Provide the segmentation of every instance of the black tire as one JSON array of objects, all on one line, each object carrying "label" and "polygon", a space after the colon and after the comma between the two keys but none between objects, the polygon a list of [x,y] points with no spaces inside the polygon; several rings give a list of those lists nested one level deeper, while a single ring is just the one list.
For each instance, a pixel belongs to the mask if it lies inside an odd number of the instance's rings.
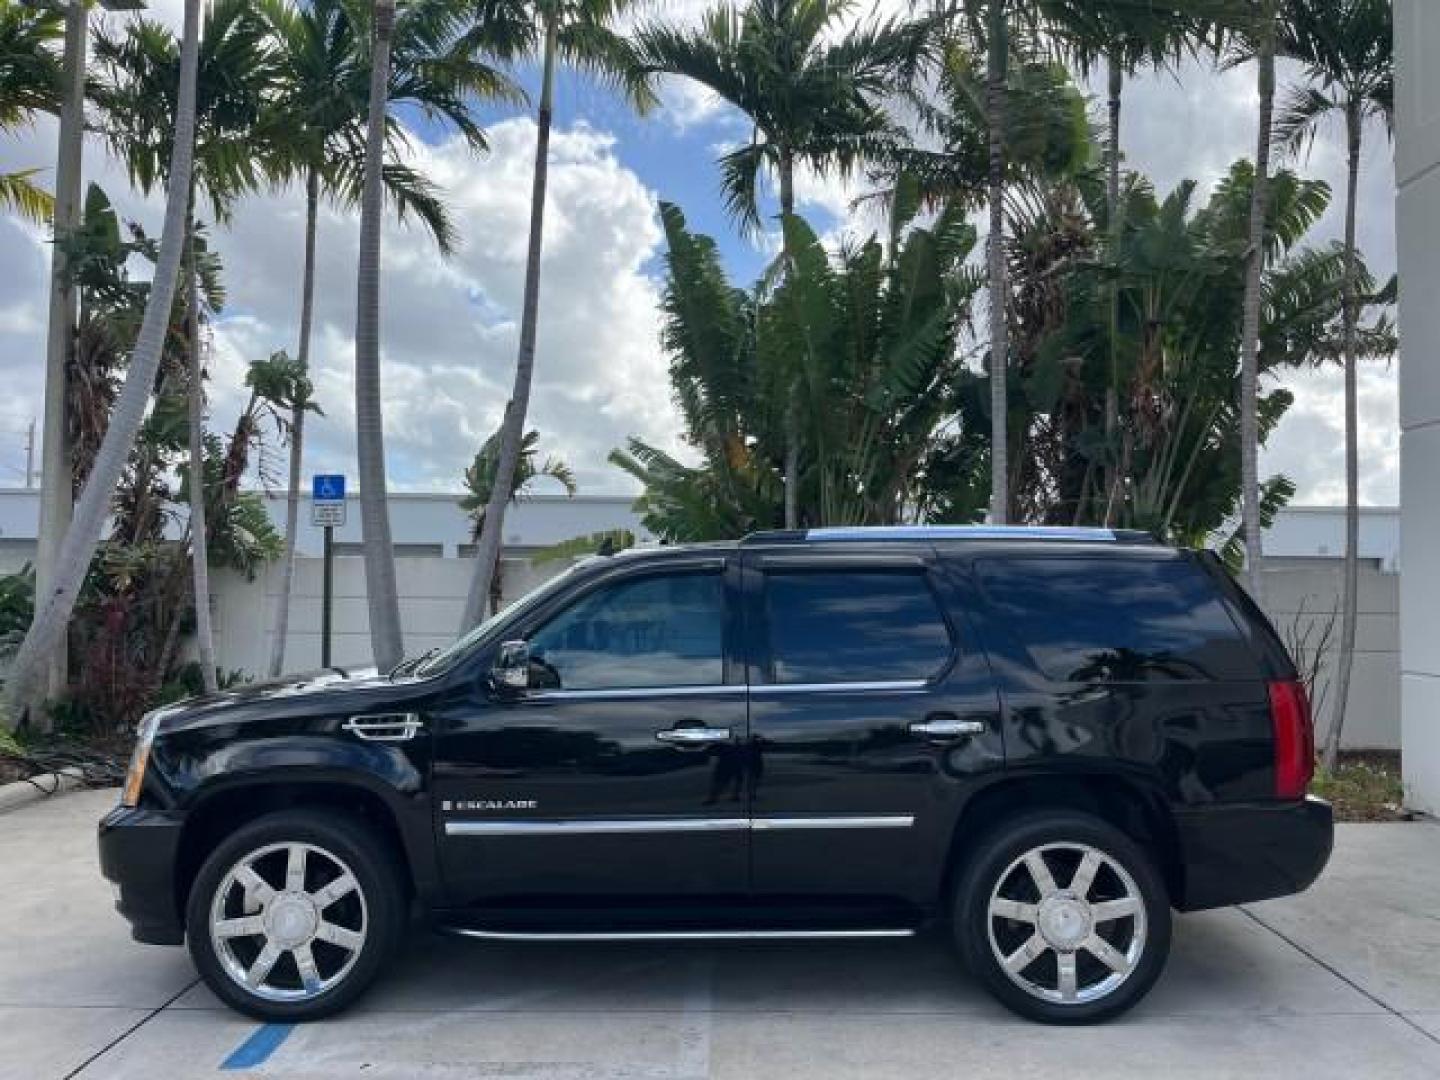
[{"label": "black tire", "polygon": [[[1051,1024],[1084,1024],[1105,1021],[1128,1010],[1148,992],[1164,968],[1172,935],[1168,892],[1150,854],[1127,835],[1100,818],[1075,811],[1051,810],[1024,815],[991,831],[976,846],[957,881],[952,911],[952,933],[966,968],[1002,1003],[1023,1017]],[[1037,850],[1056,887],[1047,904],[1024,857]],[[1078,904],[1069,886],[1083,860],[1099,866]],[[1117,962],[1131,961],[1123,974],[1101,958],[1109,945]],[[1018,917],[990,914],[992,895]],[[997,953],[1025,964],[1011,977]],[[1074,984],[1067,1001],[1063,970],[1068,966]],[[1134,915],[1113,916],[1114,911],[1134,908]],[[1101,938],[1094,953],[1085,945],[1096,937]],[[1112,907],[1096,911],[1095,903],[1113,901]]]},{"label": "black tire", "polygon": [[[201,867],[188,897],[186,916],[188,947],[199,973],[215,994],[236,1010],[265,1021],[296,1022],[323,1018],[344,1009],[369,987],[400,940],[408,912],[395,857],[356,822],[341,814],[324,810],[298,809],[270,813],[241,827],[217,846]],[[279,937],[281,931],[304,935],[307,917],[328,924],[323,933],[335,936],[333,928],[363,935],[361,943],[352,949],[319,937],[297,942],[315,965],[316,978],[335,979],[331,986],[318,981],[308,991],[302,983],[300,951],[282,950],[266,978],[277,984],[254,990],[241,983],[240,970],[259,961],[265,945],[290,939]],[[290,846],[305,848],[303,887],[317,897],[331,881],[344,886],[344,871],[348,871],[356,884],[324,905],[289,902],[284,909],[271,906],[286,890]],[[212,939],[211,921],[218,902],[220,917],[270,920],[266,933],[225,938],[223,958]],[[258,859],[254,870],[275,895],[261,903],[243,883],[249,878],[229,876],[250,858]]]}]

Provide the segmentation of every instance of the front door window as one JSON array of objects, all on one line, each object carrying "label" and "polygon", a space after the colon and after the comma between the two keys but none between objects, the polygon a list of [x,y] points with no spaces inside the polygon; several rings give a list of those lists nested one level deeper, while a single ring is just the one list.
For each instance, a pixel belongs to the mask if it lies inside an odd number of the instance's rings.
[{"label": "front door window", "polygon": [[534,690],[595,690],[719,685],[723,680],[723,584],[719,573],[707,572],[644,577],[618,583],[592,591],[537,630],[530,637],[531,685]]}]

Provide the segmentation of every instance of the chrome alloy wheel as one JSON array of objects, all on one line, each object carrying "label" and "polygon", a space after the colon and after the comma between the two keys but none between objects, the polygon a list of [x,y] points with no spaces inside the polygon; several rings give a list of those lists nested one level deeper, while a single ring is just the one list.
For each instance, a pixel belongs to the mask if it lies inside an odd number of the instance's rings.
[{"label": "chrome alloy wheel", "polygon": [[1037,999],[1060,1004],[1080,1004],[1100,1000],[1113,992],[1133,974],[1145,950],[1147,925],[1143,896],[1131,875],[1117,861],[1096,848],[1080,843],[1053,843],[1034,848],[1012,862],[1000,876],[989,898],[986,916],[989,943],[996,960],[1010,981]]},{"label": "chrome alloy wheel", "polygon": [[313,999],[340,983],[355,965],[367,940],[368,916],[364,894],[353,871],[336,855],[310,843],[293,842],[267,845],[245,855],[225,874],[214,894],[209,919],[210,943],[226,974],[247,992],[268,1001],[293,1002]]}]

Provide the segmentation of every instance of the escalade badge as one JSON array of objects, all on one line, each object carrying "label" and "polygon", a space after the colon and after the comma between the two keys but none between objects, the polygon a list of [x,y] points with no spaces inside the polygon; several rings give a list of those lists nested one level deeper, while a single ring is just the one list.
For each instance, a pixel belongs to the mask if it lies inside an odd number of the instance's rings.
[{"label": "escalade badge", "polygon": [[532,799],[511,799],[497,800],[481,799],[479,800],[442,800],[442,808],[443,812],[458,811],[524,810],[533,810],[537,808],[537,801]]}]

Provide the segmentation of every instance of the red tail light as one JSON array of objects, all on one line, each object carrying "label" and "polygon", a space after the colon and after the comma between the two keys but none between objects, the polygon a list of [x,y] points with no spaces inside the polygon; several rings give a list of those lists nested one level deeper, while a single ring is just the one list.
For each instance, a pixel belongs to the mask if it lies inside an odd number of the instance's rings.
[{"label": "red tail light", "polygon": [[1272,681],[1268,685],[1274,740],[1275,795],[1280,798],[1294,799],[1303,797],[1313,776],[1315,752],[1313,724],[1308,699],[1303,684],[1298,681]]}]

